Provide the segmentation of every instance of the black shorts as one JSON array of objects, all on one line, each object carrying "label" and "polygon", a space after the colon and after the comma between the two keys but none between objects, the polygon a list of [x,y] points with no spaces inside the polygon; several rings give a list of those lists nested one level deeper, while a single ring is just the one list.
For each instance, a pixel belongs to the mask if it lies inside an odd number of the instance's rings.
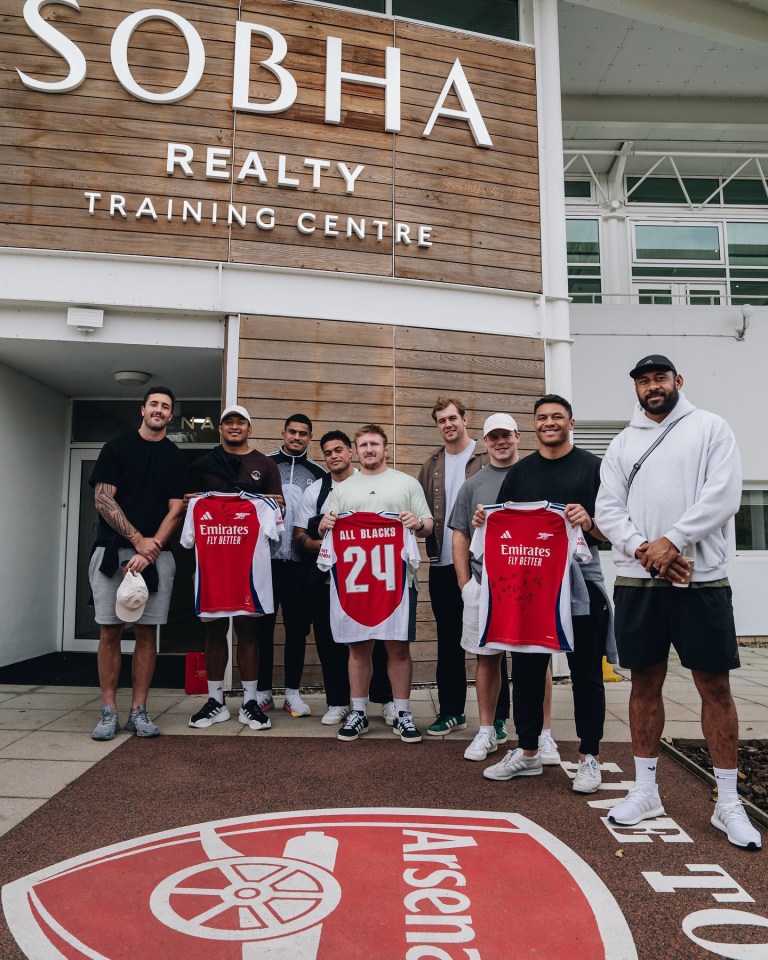
[{"label": "black shorts", "polygon": [[614,587],[615,627],[620,666],[632,669],[646,669],[666,661],[671,645],[677,651],[682,665],[688,669],[712,673],[726,672],[740,667],[732,604],[731,586],[675,588],[655,587],[618,586]]}]

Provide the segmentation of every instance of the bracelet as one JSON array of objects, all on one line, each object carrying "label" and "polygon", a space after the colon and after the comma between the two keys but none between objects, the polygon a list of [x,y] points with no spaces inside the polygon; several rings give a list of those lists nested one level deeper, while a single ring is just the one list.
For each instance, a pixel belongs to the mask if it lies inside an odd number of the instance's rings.
[{"label": "bracelet", "polygon": [[594,529],[595,523],[595,522],[594,518],[590,518],[591,522],[590,527],[584,532],[588,533],[590,532]]},{"label": "bracelet", "polygon": [[418,529],[418,532],[420,532],[424,529],[425,525],[425,521],[421,517],[420,520],[420,525]]}]

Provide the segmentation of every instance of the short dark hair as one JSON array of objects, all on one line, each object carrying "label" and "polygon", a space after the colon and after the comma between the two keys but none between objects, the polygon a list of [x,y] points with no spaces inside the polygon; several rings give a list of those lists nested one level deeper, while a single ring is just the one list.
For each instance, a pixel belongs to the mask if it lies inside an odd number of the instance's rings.
[{"label": "short dark hair", "polygon": [[285,430],[291,422],[297,422],[305,424],[308,428],[310,433],[312,433],[313,425],[309,417],[302,413],[296,413],[286,418],[284,425]]},{"label": "short dark hair", "polygon": [[378,435],[383,438],[384,444],[386,447],[388,444],[388,438],[385,432],[381,426],[377,424],[365,424],[356,431],[354,436],[355,444],[362,435],[369,434]]},{"label": "short dark hair", "polygon": [[149,397],[154,394],[160,394],[167,395],[174,406],[176,399],[175,395],[169,387],[161,385],[151,387],[147,390],[143,398],[142,405],[145,405]]},{"label": "short dark hair", "polygon": [[352,442],[346,433],[340,430],[334,430],[325,433],[321,438],[319,445],[321,450],[323,450],[324,445],[331,440],[341,440],[350,450],[352,447]]},{"label": "short dark hair", "polygon": [[534,405],[533,412],[536,413],[540,406],[547,404],[556,404],[562,406],[567,410],[569,419],[573,419],[573,412],[571,404],[564,398],[558,395],[552,394],[547,394],[537,399]]}]

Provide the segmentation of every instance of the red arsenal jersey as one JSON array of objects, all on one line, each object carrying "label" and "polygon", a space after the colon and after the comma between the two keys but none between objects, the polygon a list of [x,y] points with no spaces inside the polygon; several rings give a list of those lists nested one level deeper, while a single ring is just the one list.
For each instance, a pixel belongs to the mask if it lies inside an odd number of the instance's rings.
[{"label": "red arsenal jersey", "polygon": [[323,570],[331,570],[331,628],[335,640],[344,644],[374,639],[408,640],[409,603],[407,581],[408,564],[414,571],[420,560],[415,535],[403,525],[397,514],[359,511],[339,515],[334,527],[326,532],[318,559],[318,566]]},{"label": "red arsenal jersey", "polygon": [[204,620],[228,616],[259,615],[274,612],[269,540],[278,540],[283,521],[275,500],[257,495],[208,493],[190,500],[181,537],[182,547],[195,547],[196,561],[195,586],[195,613]]},{"label": "red arsenal jersey", "polygon": [[480,604],[480,647],[519,652],[545,652],[570,651],[574,648],[570,601],[570,566],[572,555],[588,563],[591,556],[580,528],[573,528],[563,514],[563,505],[541,501],[533,503],[507,503],[485,507],[486,521],[483,527],[474,532],[470,551],[483,561]]}]

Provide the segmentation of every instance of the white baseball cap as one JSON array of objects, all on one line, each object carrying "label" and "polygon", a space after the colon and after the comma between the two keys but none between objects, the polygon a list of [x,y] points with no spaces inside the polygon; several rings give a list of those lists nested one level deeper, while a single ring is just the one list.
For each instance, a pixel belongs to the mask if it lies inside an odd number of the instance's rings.
[{"label": "white baseball cap", "polygon": [[127,570],[124,577],[117,591],[115,609],[116,616],[125,623],[134,623],[142,617],[148,598],[148,589],[143,577]]},{"label": "white baseball cap", "polygon": [[519,432],[517,423],[509,414],[498,413],[490,416],[486,419],[483,429],[483,437],[487,436],[492,430],[499,429],[507,431]]},{"label": "white baseball cap", "polygon": [[251,417],[248,411],[242,405],[229,405],[222,413],[220,417],[220,424],[228,415],[235,414],[241,417],[251,423]]}]

